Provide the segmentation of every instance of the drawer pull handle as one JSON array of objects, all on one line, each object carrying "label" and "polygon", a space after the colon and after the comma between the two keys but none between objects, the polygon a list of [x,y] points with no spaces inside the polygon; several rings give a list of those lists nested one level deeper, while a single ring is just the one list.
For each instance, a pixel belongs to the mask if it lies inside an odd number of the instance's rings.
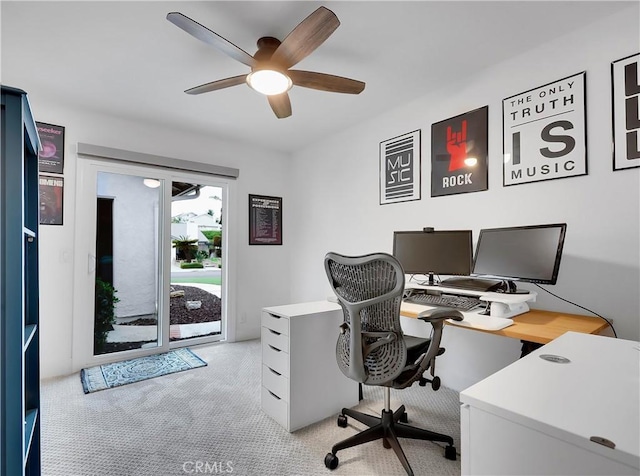
[{"label": "drawer pull handle", "polygon": [[275,351],[277,352],[281,352],[281,350],[269,344],[269,347]]},{"label": "drawer pull handle", "polygon": [[282,317],[277,315],[271,314],[269,314],[272,318],[279,319]]},{"label": "drawer pull handle", "polygon": [[281,376],[282,374],[274,370],[269,367],[268,367],[270,371],[278,376]]},{"label": "drawer pull handle", "polygon": [[281,399],[280,397],[276,395],[272,392],[268,390],[268,391],[272,396],[278,400],[282,400]]},{"label": "drawer pull handle", "polygon": [[273,334],[280,336],[281,334],[281,333],[271,329],[268,330]]}]

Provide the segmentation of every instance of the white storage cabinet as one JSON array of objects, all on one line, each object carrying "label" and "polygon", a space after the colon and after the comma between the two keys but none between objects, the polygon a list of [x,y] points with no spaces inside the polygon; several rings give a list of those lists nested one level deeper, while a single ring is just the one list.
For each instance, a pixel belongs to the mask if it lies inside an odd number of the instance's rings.
[{"label": "white storage cabinet", "polygon": [[338,415],[343,407],[351,407],[358,404],[358,383],[342,375],[336,362],[335,351],[340,325],[343,321],[342,311],[338,304],[326,301],[304,303],[264,308],[261,316],[262,360],[262,387],[261,404],[264,411],[287,430],[291,432],[333,415]]}]

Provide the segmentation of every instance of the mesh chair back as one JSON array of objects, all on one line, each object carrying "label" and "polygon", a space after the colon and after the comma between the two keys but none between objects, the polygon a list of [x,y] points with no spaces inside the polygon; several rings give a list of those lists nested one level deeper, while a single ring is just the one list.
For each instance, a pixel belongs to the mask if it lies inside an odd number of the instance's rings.
[{"label": "mesh chair back", "polygon": [[350,257],[334,253],[328,253],[325,258],[325,269],[331,285],[343,310],[344,318],[337,344],[336,353],[338,364],[342,372],[351,379],[370,385],[392,386],[392,381],[402,372],[406,364],[407,352],[400,325],[400,308],[402,295],[404,288],[404,272],[399,262],[391,255],[384,253],[378,253],[354,257]]}]

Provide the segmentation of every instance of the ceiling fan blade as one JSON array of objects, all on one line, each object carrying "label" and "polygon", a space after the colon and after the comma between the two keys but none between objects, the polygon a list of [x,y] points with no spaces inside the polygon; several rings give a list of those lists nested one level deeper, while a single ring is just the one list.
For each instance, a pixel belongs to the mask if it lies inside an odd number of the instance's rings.
[{"label": "ceiling fan blade", "polygon": [[282,42],[270,58],[287,69],[302,60],[317,48],[336,30],[340,23],[336,15],[330,10],[324,7],[320,7],[302,21]]},{"label": "ceiling fan blade", "polygon": [[255,59],[249,54],[240,48],[214,32],[188,17],[178,12],[172,12],[167,15],[167,20],[180,28],[194,37],[218,49],[232,58],[248,66],[253,67],[256,63]]},{"label": "ceiling fan blade", "polygon": [[365,87],[365,83],[354,79],[322,73],[298,70],[289,70],[287,73],[294,85],[318,90],[350,94],[358,94],[363,91]]},{"label": "ceiling fan blade", "polygon": [[239,76],[231,77],[203,84],[189,89],[184,92],[188,94],[195,95],[213,91],[230,87],[246,83],[246,75],[241,75]]},{"label": "ceiling fan blade", "polygon": [[267,96],[270,105],[275,114],[279,119],[288,117],[292,114],[290,99],[286,92],[278,95],[273,95]]}]

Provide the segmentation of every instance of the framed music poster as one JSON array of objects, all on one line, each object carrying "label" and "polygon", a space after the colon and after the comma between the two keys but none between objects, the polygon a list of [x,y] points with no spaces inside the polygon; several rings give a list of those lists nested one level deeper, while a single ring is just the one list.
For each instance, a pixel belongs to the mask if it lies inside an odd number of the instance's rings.
[{"label": "framed music poster", "polygon": [[249,245],[282,245],[282,197],[277,197],[249,194]]}]

